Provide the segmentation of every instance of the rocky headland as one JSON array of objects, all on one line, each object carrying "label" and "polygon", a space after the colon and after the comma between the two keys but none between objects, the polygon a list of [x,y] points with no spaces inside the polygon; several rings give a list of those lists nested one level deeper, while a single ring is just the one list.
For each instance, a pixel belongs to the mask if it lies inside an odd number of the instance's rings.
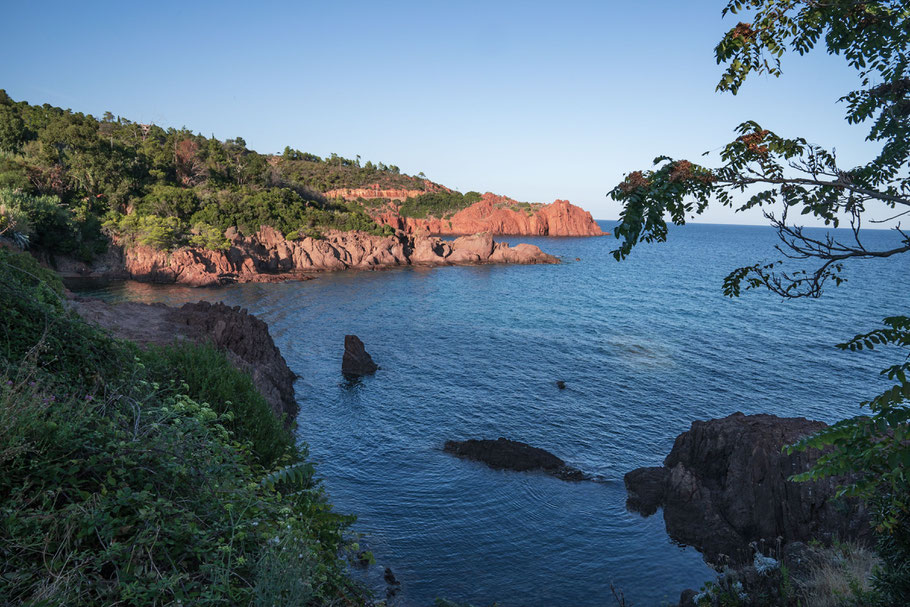
[{"label": "rocky headland", "polygon": [[395,206],[373,216],[376,221],[409,234],[459,235],[489,232],[495,235],[545,236],[600,236],[605,235],[590,213],[566,200],[559,200],[547,205],[523,204],[504,196],[498,196],[488,192],[477,202],[447,217],[441,218],[418,218],[401,216]]},{"label": "rocky headland", "polygon": [[505,469],[517,471],[540,471],[560,479],[570,481],[586,480],[586,476],[581,471],[566,464],[562,459],[543,449],[501,437],[496,440],[486,439],[471,439],[464,441],[447,441],[444,446],[445,451],[458,457],[481,462],[495,469]]},{"label": "rocky headland", "polygon": [[818,450],[785,454],[781,448],[825,427],[825,423],[805,419],[735,413],[725,418],[694,422],[689,430],[678,437],[662,467],[639,468],[625,475],[629,508],[648,516],[662,506],[668,534],[675,540],[697,548],[711,564],[739,564],[751,561],[755,544],[782,546],[797,541],[843,539],[864,542],[871,536],[867,513],[859,500],[836,499],[837,486],[844,480],[833,478],[808,482],[792,482],[788,477],[808,470],[821,454]]},{"label": "rocky headland", "polygon": [[437,266],[509,263],[516,264],[555,264],[559,259],[543,252],[536,246],[521,243],[513,247],[494,241],[489,231],[448,241],[425,234],[407,234],[400,232],[390,236],[377,236],[359,232],[329,232],[321,239],[305,237],[289,241],[273,228],[263,225],[255,234],[246,237],[234,228],[225,232],[230,246],[224,250],[210,250],[187,247],[168,252],[145,246],[112,245],[107,253],[90,264],[59,256],[49,261],[66,278],[130,279],[144,282],[185,284],[192,286],[211,286],[243,282],[273,282],[292,279],[305,279],[309,273],[354,269],[371,270],[405,266]]},{"label": "rocky headland", "polygon": [[207,302],[189,303],[179,308],[170,307],[163,304],[147,304],[131,302],[112,304],[96,299],[76,298],[70,301],[75,311],[87,321],[100,327],[117,337],[141,344],[166,345],[185,340],[200,344],[208,343],[225,353],[231,363],[250,374],[254,383],[277,416],[291,426],[298,412],[293,385],[296,378],[270,336],[267,324],[239,307],[229,307],[221,303],[212,304]]}]

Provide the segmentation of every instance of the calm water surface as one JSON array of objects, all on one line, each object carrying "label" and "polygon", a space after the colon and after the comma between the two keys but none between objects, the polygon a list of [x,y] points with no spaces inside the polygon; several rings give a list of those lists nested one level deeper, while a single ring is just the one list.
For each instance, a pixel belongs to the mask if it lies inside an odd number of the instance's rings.
[{"label": "calm water surface", "polygon": [[[639,248],[622,264],[612,260],[613,238],[523,239],[565,259],[563,265],[458,267],[327,274],[308,282],[206,289],[120,284],[89,292],[110,299],[177,303],[207,299],[245,307],[265,321],[291,368],[298,374],[299,437],[307,443],[335,507],[359,516],[356,526],[381,566],[390,566],[402,583],[401,605],[430,605],[437,596],[479,604],[528,605],[609,605],[611,582],[639,607],[677,600],[682,588],[697,587],[712,576],[696,551],[675,546],[667,537],[660,514],[646,519],[626,511],[622,474],[639,466],[658,465],[691,421],[742,412],[800,416],[830,421],[858,412],[858,403],[883,385],[876,373],[888,360],[875,353],[843,353],[833,346],[859,331],[874,328],[884,316],[907,312],[910,274],[906,258],[858,262],[847,284],[816,300],[786,301],[758,291],[732,301],[721,296],[722,278],[733,268],[773,257],[774,233],[770,228],[694,225],[674,230],[669,243]],[[545,448],[603,482],[566,483],[543,475],[495,471],[442,453],[444,440],[503,436]],[[339,375],[344,334],[357,333],[382,369],[374,376],[350,384]],[[889,232],[875,232],[871,241],[893,239]],[[555,380],[564,380],[568,387],[558,391]],[[378,583],[381,569],[368,574]]]}]

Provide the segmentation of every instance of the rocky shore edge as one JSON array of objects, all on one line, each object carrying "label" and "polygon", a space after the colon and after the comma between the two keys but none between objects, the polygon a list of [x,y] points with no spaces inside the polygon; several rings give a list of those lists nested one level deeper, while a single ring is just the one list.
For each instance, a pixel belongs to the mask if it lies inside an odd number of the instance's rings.
[{"label": "rocky shore edge", "polygon": [[559,259],[540,250],[537,246],[526,244],[511,245],[494,241],[489,231],[462,237],[450,241],[424,234],[406,234],[400,231],[390,236],[377,236],[359,232],[329,232],[321,239],[305,237],[289,241],[275,228],[263,226],[254,234],[247,237],[232,227],[225,233],[230,245],[224,250],[184,248],[169,252],[156,250],[148,246],[113,244],[107,252],[90,264],[59,256],[46,261],[64,277],[109,280],[129,280],[168,284],[176,283],[192,286],[215,286],[235,283],[304,280],[312,273],[353,269],[372,270],[409,266],[431,267],[457,265],[502,264],[557,264]]},{"label": "rocky shore edge", "polygon": [[[648,517],[662,507],[667,533],[675,542],[694,547],[721,575],[701,593],[688,589],[681,594],[679,606],[692,607],[697,604],[719,605],[723,594],[732,592],[743,606],[774,604],[792,599],[782,594],[788,584],[798,591],[810,586],[811,568],[837,570],[853,555],[844,553],[846,545],[857,554],[866,553],[873,540],[869,514],[861,500],[838,496],[838,488],[849,479],[834,477],[798,483],[788,479],[809,469],[824,452],[817,450],[786,452],[785,447],[828,426],[824,423],[800,417],[784,418],[766,414],[748,415],[738,412],[724,418],[693,422],[689,430],[679,435],[662,466],[638,468],[624,475],[628,497],[627,508]],[[873,562],[866,556],[868,568]]]},{"label": "rocky shore edge", "polygon": [[[709,564],[724,572],[711,587],[718,591],[728,587],[747,595],[762,596],[781,587],[781,564],[796,577],[797,584],[806,567],[827,559],[823,545],[849,540],[861,546],[870,544],[869,517],[861,502],[836,497],[839,478],[798,484],[787,478],[809,468],[822,452],[785,453],[782,447],[825,427],[825,423],[806,419],[735,413],[724,418],[693,422],[689,430],[680,434],[662,466],[635,469],[624,476],[629,508],[647,516],[662,508],[668,535],[675,541],[698,549]],[[298,411],[293,385],[296,378],[270,336],[267,324],[240,308],[200,301],[178,307],[130,302],[112,304],[99,300],[74,297],[69,303],[83,318],[118,337],[144,344],[165,345],[185,340],[210,344],[225,353],[234,366],[248,372],[274,412],[288,427],[294,424]],[[587,477],[550,453],[526,444],[503,439],[450,441],[444,446],[447,452],[500,469],[537,470],[571,482]],[[679,606],[694,606],[701,595],[687,588],[680,597]]]},{"label": "rocky shore edge", "polygon": [[295,398],[294,383],[297,377],[291,370],[272,338],[266,323],[238,306],[230,307],[222,303],[197,302],[185,304],[178,308],[160,304],[147,304],[135,302],[111,303],[96,299],[74,297],[69,304],[84,320],[101,328],[115,337],[132,341],[140,345],[169,345],[186,340],[198,344],[209,344],[223,352],[234,366],[250,374],[254,384],[269,404],[274,414],[289,427],[294,424],[299,408]]}]

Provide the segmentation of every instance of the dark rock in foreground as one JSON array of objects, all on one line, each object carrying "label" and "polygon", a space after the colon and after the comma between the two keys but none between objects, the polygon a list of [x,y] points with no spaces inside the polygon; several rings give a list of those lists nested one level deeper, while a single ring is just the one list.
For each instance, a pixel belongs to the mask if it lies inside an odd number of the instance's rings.
[{"label": "dark rock in foreground", "polygon": [[648,516],[662,506],[668,534],[676,541],[693,546],[704,554],[706,561],[717,564],[726,556],[732,563],[742,563],[752,558],[749,542],[781,543],[834,538],[868,541],[870,533],[867,514],[859,501],[835,499],[836,489],[842,478],[800,483],[787,480],[790,476],[807,470],[820,455],[819,451],[783,453],[781,448],[825,427],[825,423],[801,418],[780,418],[770,415],[747,416],[737,413],[722,419],[693,422],[691,429],[678,437],[662,468],[639,468],[625,475],[629,508]]},{"label": "dark rock in foreground", "polygon": [[539,470],[563,480],[572,481],[586,480],[585,476],[581,471],[569,466],[561,459],[545,450],[520,442],[501,437],[496,440],[484,439],[472,439],[465,441],[446,441],[444,450],[459,457],[482,462],[495,469],[506,469],[518,471],[532,471]]},{"label": "dark rock in foreground", "polygon": [[380,367],[374,363],[371,357],[365,350],[363,342],[355,335],[345,335],[345,349],[342,362],[342,373],[347,376],[361,376],[375,373]]},{"label": "dark rock in foreground", "polygon": [[220,303],[213,304],[206,302],[188,303],[179,308],[168,307],[163,304],[146,304],[131,302],[112,304],[97,299],[77,298],[70,303],[82,317],[121,338],[128,339],[140,344],[153,344],[164,345],[186,340],[197,343],[210,343],[225,354],[233,365],[249,373],[257,388],[271,407],[276,416],[290,426],[294,423],[299,409],[293,387],[296,378],[270,336],[267,324],[238,306],[232,308]]}]

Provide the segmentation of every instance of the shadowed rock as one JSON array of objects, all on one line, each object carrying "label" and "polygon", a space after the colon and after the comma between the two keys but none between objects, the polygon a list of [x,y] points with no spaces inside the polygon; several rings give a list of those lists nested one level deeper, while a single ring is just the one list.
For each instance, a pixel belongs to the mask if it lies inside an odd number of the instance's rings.
[{"label": "shadowed rock", "polygon": [[625,475],[629,508],[648,515],[663,507],[667,532],[676,541],[693,546],[703,553],[708,562],[718,564],[726,556],[735,564],[751,559],[750,542],[783,543],[834,538],[868,541],[870,532],[867,514],[861,503],[855,500],[835,499],[837,487],[844,479],[830,479],[801,483],[786,480],[791,476],[805,471],[822,455],[818,451],[782,453],[783,447],[825,427],[825,423],[805,419],[736,413],[725,418],[693,422],[691,429],[678,437],[662,468],[639,468]]},{"label": "shadowed rock", "polygon": [[342,374],[353,377],[372,374],[379,369],[365,349],[363,342],[355,335],[345,335],[345,349],[342,362]]},{"label": "shadowed rock", "polygon": [[293,424],[299,409],[296,400],[293,386],[296,376],[288,367],[285,360],[271,338],[267,324],[238,306],[232,308],[220,303],[212,304],[208,302],[188,303],[179,308],[168,307],[163,304],[146,304],[131,302],[112,304],[97,299],[75,298],[71,303],[75,310],[85,319],[109,331],[116,336],[144,344],[166,345],[185,340],[197,343],[210,343],[223,352],[234,366],[248,372],[257,388],[271,407],[274,413],[289,426]]},{"label": "shadowed rock", "polygon": [[561,459],[545,450],[520,442],[501,437],[496,440],[484,439],[471,439],[464,441],[447,441],[443,450],[459,457],[481,462],[495,469],[506,469],[518,471],[542,471],[563,480],[572,481],[585,480],[585,476],[581,471],[569,466]]}]

